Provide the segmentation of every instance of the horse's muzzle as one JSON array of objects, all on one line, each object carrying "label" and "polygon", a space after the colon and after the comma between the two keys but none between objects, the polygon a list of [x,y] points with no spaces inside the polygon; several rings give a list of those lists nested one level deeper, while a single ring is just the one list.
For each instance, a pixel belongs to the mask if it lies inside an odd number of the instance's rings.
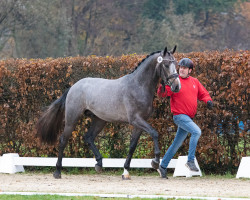
[{"label": "horse's muzzle", "polygon": [[179,92],[181,88],[181,84],[179,78],[175,79],[171,85],[171,91],[175,93],[178,93]]},{"label": "horse's muzzle", "polygon": [[175,93],[178,93],[179,92],[181,87],[178,85],[174,85],[176,86],[171,87],[171,91]]}]

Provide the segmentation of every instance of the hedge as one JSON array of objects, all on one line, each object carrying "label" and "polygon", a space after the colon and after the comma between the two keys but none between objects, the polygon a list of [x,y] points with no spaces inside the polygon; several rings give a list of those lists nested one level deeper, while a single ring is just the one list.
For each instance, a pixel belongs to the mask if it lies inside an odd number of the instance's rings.
[{"label": "hedge", "polygon": [[[40,143],[36,135],[35,125],[43,109],[49,105],[78,80],[85,77],[99,77],[112,79],[120,77],[131,72],[146,55],[138,55],[134,54],[117,57],[96,57],[98,56],[37,59],[12,59],[0,61],[0,154],[12,152],[19,153],[20,156],[57,156],[57,146],[50,146]],[[202,130],[202,135],[198,143],[196,156],[202,169],[208,173],[221,173],[228,171],[235,173],[242,157],[250,155],[249,106],[249,86],[250,80],[249,51],[237,51],[228,50],[221,52],[216,51],[202,52],[194,52],[186,54],[178,53],[174,55],[178,60],[184,57],[189,57],[194,61],[195,70],[192,76],[197,77],[210,93],[215,105],[213,110],[208,110],[203,102],[198,102],[198,110],[195,120]],[[128,152],[131,129],[131,125],[109,123],[96,139],[96,143],[104,157],[113,157],[125,158]],[[159,143],[161,150],[162,157],[175,138],[176,127],[173,122],[168,98],[161,99],[155,95],[154,103],[154,112],[149,122],[159,133]],[[91,121],[88,117],[83,117],[78,124],[65,151],[65,157],[93,157],[83,139]],[[142,158],[152,158],[154,155],[152,138],[147,133],[143,133],[133,157]],[[189,140],[188,138],[175,156],[187,155],[188,151]]]}]

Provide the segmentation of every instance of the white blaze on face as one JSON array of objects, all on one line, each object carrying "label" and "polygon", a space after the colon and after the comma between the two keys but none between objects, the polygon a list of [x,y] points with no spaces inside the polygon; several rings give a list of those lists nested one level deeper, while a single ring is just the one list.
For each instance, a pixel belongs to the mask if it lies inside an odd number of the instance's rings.
[{"label": "white blaze on face", "polygon": [[176,70],[176,65],[173,63],[171,63],[169,67],[169,69],[170,75],[178,72]]},{"label": "white blaze on face", "polygon": [[[177,84],[179,89],[181,88],[181,84],[179,78],[178,77],[176,78],[173,80],[174,79],[170,80],[174,82],[173,83],[171,86],[171,90],[175,90],[173,89],[176,88]],[[176,66],[174,63],[171,63],[169,67],[169,72],[170,72],[169,76],[173,74],[177,73]]]}]

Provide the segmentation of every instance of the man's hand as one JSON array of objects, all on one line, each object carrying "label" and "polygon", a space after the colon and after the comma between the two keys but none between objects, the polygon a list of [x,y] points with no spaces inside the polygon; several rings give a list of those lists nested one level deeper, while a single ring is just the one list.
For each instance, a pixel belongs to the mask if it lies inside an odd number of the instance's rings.
[{"label": "man's hand", "polygon": [[208,101],[207,102],[207,108],[211,110],[213,106],[213,102],[210,100]]}]

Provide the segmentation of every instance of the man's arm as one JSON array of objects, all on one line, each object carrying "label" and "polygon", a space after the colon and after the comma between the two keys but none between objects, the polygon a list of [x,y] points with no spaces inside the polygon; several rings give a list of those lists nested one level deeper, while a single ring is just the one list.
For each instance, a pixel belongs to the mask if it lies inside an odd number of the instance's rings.
[{"label": "man's arm", "polygon": [[201,83],[197,80],[198,82],[198,100],[205,102],[207,105],[208,101],[211,101],[210,105],[212,102],[212,98],[211,98],[209,93]]}]

